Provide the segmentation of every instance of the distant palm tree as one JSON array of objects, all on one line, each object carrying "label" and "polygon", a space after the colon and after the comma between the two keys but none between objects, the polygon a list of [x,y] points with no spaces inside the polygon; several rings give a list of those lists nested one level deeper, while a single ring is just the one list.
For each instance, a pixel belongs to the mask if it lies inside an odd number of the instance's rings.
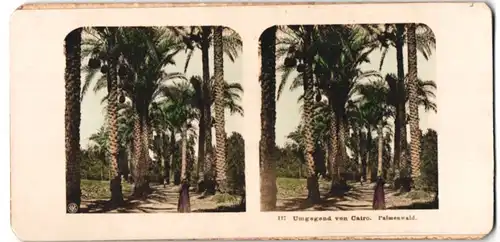
[{"label": "distant palm tree", "polygon": [[68,205],[72,203],[76,204],[79,211],[81,200],[80,177],[80,161],[81,157],[80,150],[80,119],[81,113],[80,94],[81,42],[82,37],[81,36],[82,29],[78,28],[69,33],[65,39],[65,54],[66,58],[65,77],[65,93],[66,97],[65,104],[65,131],[66,141],[65,145],[66,163],[66,207],[68,210]]},{"label": "distant palm tree", "polygon": [[392,110],[387,102],[387,98],[388,88],[382,79],[377,81],[358,86],[357,88],[362,97],[361,103],[361,107],[365,112],[364,116],[367,122],[375,128],[377,133],[377,148],[378,152],[377,177],[380,178],[384,177],[383,170],[383,162],[384,140],[384,129],[386,129],[388,125],[388,118],[393,114]]}]

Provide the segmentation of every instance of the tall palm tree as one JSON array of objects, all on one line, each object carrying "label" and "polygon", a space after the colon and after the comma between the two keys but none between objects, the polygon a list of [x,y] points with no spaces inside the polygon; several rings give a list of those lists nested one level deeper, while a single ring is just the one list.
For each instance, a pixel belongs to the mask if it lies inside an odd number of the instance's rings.
[{"label": "tall palm tree", "polygon": [[[134,147],[132,163],[134,167],[134,195],[140,197],[149,191],[149,183],[146,176],[150,166],[149,147],[149,142],[152,138],[153,131],[151,127],[150,113],[152,106],[157,99],[161,98],[162,90],[168,88],[165,82],[175,79],[185,79],[183,73],[167,73],[163,67],[176,64],[173,60],[174,56],[184,47],[169,33],[167,28],[152,27],[133,27],[131,28],[122,28],[116,38],[117,42],[115,49],[120,54],[119,65],[120,88],[122,94],[130,100],[135,111],[133,113],[134,124],[133,135],[133,143]],[[89,49],[93,50],[100,50],[105,53],[110,51],[98,43],[89,41]],[[98,91],[105,87],[103,77],[95,83],[94,91]],[[92,79],[87,77],[83,92],[88,88]],[[109,101],[109,95],[104,98]],[[126,100],[121,98],[120,102]],[[88,76],[92,76],[92,71]]]},{"label": "tall palm tree", "polygon": [[417,93],[417,51],[416,30],[416,26],[413,22],[412,24],[408,24],[407,34],[408,56],[408,73],[409,95],[409,118],[411,141],[410,145],[411,169],[412,187],[415,187],[415,182],[420,176],[420,140],[421,134],[419,126],[419,118],[417,98],[418,98]]},{"label": "tall palm tree", "polygon": [[216,140],[216,176],[217,190],[222,193],[227,193],[226,165],[226,156],[225,152],[226,146],[225,122],[224,111],[224,92],[223,47],[223,42],[222,38],[223,28],[222,26],[216,26],[214,30],[214,71],[215,81],[214,85],[215,93],[215,118]]},{"label": "tall palm tree", "polygon": [[[404,100],[406,99],[404,76],[403,54],[404,36],[405,28],[404,24],[396,24],[396,36],[395,45],[396,49],[397,69],[397,85],[394,85],[395,96],[396,106],[394,124],[395,129],[394,150],[394,159],[393,163],[394,173],[395,177],[399,177],[399,170],[401,166],[401,162],[404,162],[403,167],[406,167],[407,155],[407,150],[406,117],[406,108]],[[407,176],[404,173],[403,176]]]},{"label": "tall palm tree", "polygon": [[260,38],[261,68],[260,78],[261,94],[261,129],[259,149],[260,167],[260,191],[261,195],[260,205],[262,211],[270,211],[275,210],[277,197],[276,173],[276,162],[274,154],[274,150],[276,149],[275,138],[276,108],[276,26],[272,26],[264,31]]},{"label": "tall palm tree", "polygon": [[[198,183],[206,185],[200,189],[205,190],[206,188],[208,193],[214,193],[213,170],[212,131],[212,120],[211,107],[208,100],[213,99],[212,84],[210,80],[209,55],[209,48],[213,41],[213,26],[192,26],[190,27],[176,27],[172,28],[173,32],[182,39],[185,44],[188,55],[185,65],[185,71],[187,70],[191,57],[196,49],[200,49],[202,53],[203,82],[199,89],[198,94],[202,101],[204,111],[199,123],[199,128],[200,132],[198,144],[198,161],[197,167],[199,179]],[[228,28],[223,28],[222,44],[224,53],[232,62],[237,58],[242,49],[242,42],[240,36],[234,31]],[[202,172],[201,167],[204,171]]]},{"label": "tall palm tree", "polygon": [[111,168],[111,174],[113,178],[110,180],[111,202],[112,206],[120,205],[123,201],[123,197],[121,183],[121,177],[118,166],[118,154],[119,150],[118,137],[118,110],[117,110],[119,90],[118,89],[118,75],[117,71],[118,65],[118,59],[121,54],[120,39],[123,33],[123,28],[113,27],[95,27],[86,29],[86,33],[93,37],[86,40],[85,44],[86,48],[84,53],[90,57],[87,70],[89,70],[85,83],[82,90],[83,95],[88,87],[91,80],[99,67],[103,76],[100,88],[107,86],[107,99],[108,103],[107,108],[107,117],[109,129],[109,153]]},{"label": "tall palm tree", "polygon": [[308,168],[307,189],[308,187],[308,199],[313,203],[318,203],[320,199],[318,180],[315,170],[315,165],[313,157],[315,145],[312,134],[313,104],[313,72],[312,68],[313,56],[310,49],[312,39],[313,25],[303,25],[304,37],[304,58],[303,62],[305,63],[303,84],[304,94],[304,109],[303,114],[305,147],[306,155],[305,157]]},{"label": "tall palm tree", "polygon": [[[210,92],[203,92],[204,84],[202,79],[198,76],[192,76],[189,80],[194,89],[195,93],[195,99],[196,107],[200,115],[200,119],[198,123],[201,124],[202,120],[206,117],[206,112],[205,108],[207,105],[211,109],[215,108],[215,91],[214,84],[215,78],[213,77],[209,79]],[[243,88],[241,84],[236,82],[230,82],[226,80],[224,82],[223,88],[224,108],[228,110],[232,114],[238,114],[243,116],[244,112],[242,107],[239,103],[241,100],[241,95],[243,92]],[[196,174],[198,174],[198,183],[200,186],[197,192],[202,192],[203,188],[202,184],[201,184],[204,180],[203,169],[205,164],[202,158],[201,163],[199,159],[196,165]],[[203,135],[207,135],[205,128],[201,129],[202,125],[199,129],[200,137]],[[207,99],[204,99],[203,93],[207,93],[209,94]],[[200,152],[200,146],[198,146],[198,152]],[[210,165],[207,162],[206,165]],[[205,134],[201,134],[202,132]],[[199,142],[201,142],[199,138]]]},{"label": "tall palm tree", "polygon": [[[404,79],[405,84],[401,86],[398,77],[394,74],[390,73],[385,75],[385,81],[388,88],[384,88],[387,103],[393,110],[394,116],[392,117],[396,120],[399,114],[401,116],[400,108],[400,93],[409,93],[408,76]],[[436,85],[434,81],[430,80],[422,80],[417,77],[417,105],[423,107],[426,111],[431,110],[437,113],[437,108],[436,103],[431,99],[435,97],[434,90],[436,89]],[[405,174],[399,174],[399,169],[406,167],[398,161],[398,152],[396,148],[394,150],[394,157],[392,163],[392,173],[395,179],[402,177],[405,177]],[[396,134],[400,130],[406,130],[405,127],[398,129],[402,125],[398,126],[394,125]],[[404,95],[403,105],[407,104],[409,100],[408,96]],[[395,139],[402,137],[406,139],[406,135],[395,135]],[[400,87],[406,87],[403,92],[398,91]],[[395,144],[399,144],[395,140]]]},{"label": "tall palm tree", "polygon": [[[121,183],[121,177],[119,173],[118,164],[118,153],[119,149],[118,140],[117,108],[118,98],[118,90],[117,67],[117,56],[111,55],[108,60],[109,69],[107,74],[109,82],[110,91],[108,95],[108,110],[109,124],[110,132],[109,130],[110,147],[111,169],[113,178],[110,182],[111,194],[111,201],[113,204],[120,205],[123,201],[123,197]],[[117,35],[113,34],[114,38],[110,38],[110,42],[109,43],[110,49],[114,47],[116,40],[116,36]],[[117,31],[116,29],[112,29],[109,31],[113,32]]]},{"label": "tall palm tree", "polygon": [[[407,159],[406,116],[406,109],[405,102],[407,95],[405,81],[403,53],[403,48],[405,41],[408,37],[405,28],[406,24],[385,24],[384,26],[380,25],[365,25],[364,27],[376,37],[382,51],[382,57],[380,61],[380,69],[381,69],[387,52],[389,47],[393,46],[396,50],[397,70],[397,85],[394,86],[394,90],[397,100],[394,124],[395,129],[394,136],[394,163],[396,167],[396,173],[399,173],[399,165],[403,171],[408,169]],[[423,24],[416,24],[416,48],[423,56],[426,60],[431,55],[436,43],[435,37],[431,29],[427,26]],[[400,175],[405,178],[408,174],[396,174],[396,178]]]},{"label": "tall palm tree", "polygon": [[79,210],[81,200],[80,177],[80,161],[81,157],[80,152],[80,89],[81,47],[81,35],[82,29],[78,28],[69,33],[65,39],[65,54],[66,58],[65,77],[65,93],[66,97],[65,104],[65,131],[66,141],[65,145],[66,163],[66,207],[72,203],[76,204]]},{"label": "tall palm tree", "polygon": [[[123,199],[121,183],[121,178],[118,167],[118,154],[119,150],[118,137],[118,119],[117,108],[119,91],[118,88],[118,59],[121,54],[120,41],[120,37],[123,33],[123,28],[113,27],[95,27],[86,29],[88,34],[95,38],[87,41],[86,45],[91,47],[86,49],[85,53],[90,55],[88,69],[96,69],[101,67],[101,71],[105,76],[106,83],[108,93],[107,98],[108,102],[107,111],[107,115],[109,130],[109,146],[111,170],[112,178],[110,182],[111,198],[111,204],[115,206],[123,203]],[[86,90],[85,84],[82,93]]]}]

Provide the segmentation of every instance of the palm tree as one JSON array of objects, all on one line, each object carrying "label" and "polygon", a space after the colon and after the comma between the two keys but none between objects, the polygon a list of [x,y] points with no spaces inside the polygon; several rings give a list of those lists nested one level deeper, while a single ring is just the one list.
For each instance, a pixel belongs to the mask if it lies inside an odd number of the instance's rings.
[{"label": "palm tree", "polygon": [[362,107],[365,111],[365,117],[368,123],[372,125],[376,129],[377,133],[377,148],[378,152],[377,177],[382,179],[383,175],[383,161],[384,139],[384,130],[388,124],[387,120],[392,114],[392,109],[387,102],[387,97],[388,89],[383,80],[378,80],[378,81],[358,86],[358,90],[362,97]]},{"label": "palm tree", "polygon": [[313,37],[313,33],[316,29],[312,26],[303,26],[294,26],[280,27],[285,36],[278,41],[277,57],[280,58],[286,54],[283,65],[279,69],[283,72],[282,81],[278,89],[278,98],[290,73],[295,69],[300,73],[291,85],[295,88],[302,85],[304,91],[303,98],[304,102],[302,115],[303,131],[305,142],[305,159],[308,166],[308,177],[307,182],[308,194],[308,198],[312,203],[316,203],[320,201],[318,179],[315,171],[314,152],[315,147],[312,130],[313,110],[313,97],[314,93],[313,80],[313,63],[316,52]]},{"label": "palm tree", "polygon": [[[401,98],[400,93],[409,93],[408,76],[404,79],[404,84],[401,86],[405,88],[404,92],[398,92],[399,88],[401,87],[399,83],[398,78],[395,74],[390,73],[385,76],[385,80],[388,85],[386,96],[387,96],[387,103],[393,108],[394,112],[394,119],[397,120],[397,115],[401,115],[401,112],[397,110],[400,106],[400,102],[399,98]],[[436,103],[431,99],[436,97],[435,96],[434,92],[436,88],[435,82],[431,80],[423,80],[417,77],[417,102],[418,106],[424,107],[425,111],[431,110],[437,113],[437,108]],[[398,157],[398,152],[396,148],[394,150],[394,158],[392,162],[392,173],[396,176],[393,178],[397,179],[400,177],[399,170],[405,167],[405,165],[400,163]],[[406,135],[396,135],[398,132],[398,130],[406,130],[405,127],[399,129],[396,127],[401,127],[402,125],[399,126],[395,125],[395,140],[399,137],[402,137],[406,139]],[[403,105],[407,104],[409,100],[408,96],[404,95]],[[399,141],[395,141],[395,147],[398,142]],[[404,172],[401,176],[405,177]],[[403,115],[406,117],[406,114]]]},{"label": "palm tree", "polygon": [[[394,87],[396,106],[394,124],[395,129],[394,150],[394,159],[393,164],[395,178],[399,176],[399,170],[401,166],[401,162],[405,162],[404,166],[406,166],[407,154],[406,122],[406,111],[405,102],[404,102],[406,94],[405,90],[404,75],[403,55],[404,35],[405,28],[404,24],[396,24],[396,38],[395,45],[396,49],[397,67],[397,85],[394,85]],[[402,175],[406,176],[405,174]]]},{"label": "palm tree", "polygon": [[[371,41],[361,28],[354,26],[317,26],[314,30],[314,38],[312,50],[318,52],[314,54],[313,71],[316,79],[317,95],[317,100],[322,100],[321,95],[325,94],[332,111],[327,113],[330,117],[329,126],[330,137],[328,141],[328,162],[332,175],[332,192],[345,186],[345,180],[341,176],[345,163],[349,160],[346,149],[346,142],[348,135],[348,125],[346,111],[346,105],[352,94],[356,83],[365,78],[379,77],[377,73],[373,71],[362,72],[358,67],[363,63],[369,61],[367,57],[375,48]],[[288,36],[282,39],[283,46],[279,52],[288,54],[284,64],[280,69],[283,73],[278,93],[278,97],[282,91],[286,81],[297,61],[303,54],[303,33],[299,31],[287,31]],[[289,88],[294,89],[303,85],[303,71],[300,65],[296,67],[299,73]]]},{"label": "palm tree", "polygon": [[86,33],[93,37],[86,40],[85,44],[86,48],[84,53],[90,57],[87,69],[89,71],[86,82],[82,89],[82,96],[86,91],[96,71],[94,71],[100,67],[103,77],[99,87],[102,88],[106,85],[108,93],[107,98],[108,103],[107,108],[107,117],[109,129],[109,146],[111,170],[113,178],[110,182],[111,198],[111,204],[115,206],[123,203],[123,198],[121,184],[121,178],[118,167],[118,154],[119,150],[118,137],[118,125],[117,121],[118,117],[117,109],[118,99],[118,75],[117,70],[119,57],[121,56],[120,39],[123,34],[123,28],[111,27],[95,27],[86,29]]},{"label": "palm tree", "polygon": [[304,94],[304,109],[303,113],[305,148],[306,154],[305,158],[308,166],[308,176],[307,180],[308,198],[312,203],[318,203],[320,199],[318,180],[315,170],[315,165],[313,157],[315,147],[312,133],[313,105],[313,98],[314,92],[312,84],[313,84],[313,72],[312,68],[313,56],[310,49],[312,39],[313,25],[303,25],[304,37],[303,42],[304,52],[304,56],[303,63],[305,63],[303,84]]},{"label": "palm tree", "polygon": [[[172,139],[170,146],[174,147],[175,138],[175,134],[180,133],[181,139],[181,189],[188,185],[190,182],[189,163],[188,152],[189,133],[193,133],[191,122],[195,119],[199,117],[195,109],[196,104],[194,97],[194,91],[188,82],[178,82],[165,91],[164,95],[168,98],[162,100],[157,106],[154,117],[163,121],[171,129]],[[189,200],[180,199],[178,207],[184,212],[190,212],[190,207]],[[173,151],[171,155],[173,156]]]},{"label": "palm tree", "polygon": [[[200,124],[205,116],[205,106],[207,106],[211,109],[215,108],[215,86],[214,84],[215,78],[213,77],[209,79],[210,92],[204,92],[209,94],[208,99],[203,99],[203,86],[204,84],[202,78],[198,76],[192,76],[189,80],[194,89],[195,93],[195,98],[196,108],[200,115],[200,119],[198,123]],[[241,93],[243,93],[243,88],[241,84],[236,82],[231,82],[225,79],[223,87],[224,108],[228,110],[231,115],[236,114],[243,116],[244,112],[243,108],[239,103],[241,100]],[[203,166],[206,165],[208,166],[211,163],[204,163],[198,159],[196,166],[196,174],[198,174],[198,186],[198,192],[202,192],[206,187],[203,187],[204,178],[203,177]],[[203,135],[200,133],[204,132],[207,136],[205,129],[200,129],[199,125],[199,132],[200,134],[198,138]],[[198,152],[200,152],[200,146],[198,146]],[[212,168],[207,168],[204,170],[208,170]],[[210,188],[210,184],[208,187]]]},{"label": "palm tree", "polygon": [[101,66],[101,62],[104,62],[101,68],[101,72],[106,75],[108,93],[107,100],[108,98],[107,114],[109,129],[109,149],[110,155],[111,173],[113,178],[110,182],[111,198],[111,205],[119,205],[123,202],[123,198],[121,184],[121,178],[118,167],[118,155],[119,147],[118,143],[117,120],[118,87],[118,75],[117,71],[118,65],[118,58],[121,54],[120,51],[119,38],[122,33],[121,28],[113,27],[97,27],[87,29],[88,33],[95,36],[97,42],[91,52],[91,56],[89,62],[89,68],[96,69]]},{"label": "palm tree", "polygon": [[[120,29],[120,34],[116,36],[117,42],[115,49],[120,53],[119,66],[119,72],[121,92],[124,98],[120,98],[120,102],[125,101],[125,96],[130,100],[134,109],[133,116],[134,122],[133,135],[134,155],[132,161],[134,168],[134,179],[135,183],[134,192],[134,196],[142,196],[149,191],[149,183],[146,176],[150,165],[149,148],[149,142],[152,138],[153,131],[151,127],[150,113],[155,100],[160,99],[162,94],[162,90],[166,88],[166,82],[173,79],[185,79],[183,74],[179,73],[166,73],[164,66],[176,64],[173,60],[174,56],[181,50],[182,46],[168,31],[166,28],[156,28],[134,27]],[[105,53],[109,51],[98,42],[89,41],[89,47],[92,51],[99,50]],[[98,91],[104,87],[104,79],[102,78],[95,83],[94,91]],[[84,93],[90,85],[92,78],[87,78],[83,92]],[[94,73],[89,72],[88,77],[92,77]],[[109,101],[109,95],[104,99]]]},{"label": "palm tree", "polygon": [[277,194],[276,177],[276,162],[274,154],[274,150],[276,149],[275,138],[276,108],[276,26],[272,26],[264,31],[260,38],[261,68],[260,78],[261,94],[261,127],[259,156],[260,160],[260,189],[261,197],[260,205],[262,211],[273,211],[276,207]]},{"label": "palm tree", "polygon": [[68,204],[76,204],[79,210],[81,200],[80,177],[80,115],[80,93],[81,39],[82,28],[78,28],[69,33],[65,39],[65,54],[66,58],[65,77],[65,91],[66,95],[65,106],[65,129],[66,141],[65,145],[66,163],[66,208],[68,209]]},{"label": "palm tree", "polygon": [[214,85],[215,93],[215,118],[216,140],[216,174],[217,190],[222,193],[226,193],[227,189],[226,168],[226,161],[225,148],[226,139],[225,128],[224,105],[224,86],[223,53],[223,42],[222,38],[223,28],[222,26],[216,26],[214,30],[214,71],[215,81]]},{"label": "palm tree", "polygon": [[408,56],[408,73],[409,95],[409,118],[411,141],[410,145],[411,169],[412,187],[415,187],[415,182],[420,176],[420,140],[421,134],[419,126],[419,119],[417,97],[417,55],[416,26],[413,22],[412,24],[408,24],[407,34]]},{"label": "palm tree", "polygon": [[[205,184],[199,192],[206,189],[209,194],[214,192],[213,172],[212,169],[213,164],[212,137],[212,121],[211,106],[208,100],[213,99],[212,82],[210,81],[209,60],[209,48],[213,38],[213,26],[192,26],[190,27],[176,27],[172,28],[173,32],[182,39],[188,52],[188,57],[185,64],[185,71],[187,70],[191,57],[196,49],[201,49],[202,55],[202,61],[203,83],[196,89],[204,111],[200,118],[199,127],[198,156],[197,173],[199,177],[199,184]],[[229,57],[233,62],[238,56],[242,49],[242,42],[240,36],[234,31],[228,28],[223,28],[222,43],[224,54]],[[204,171],[201,171],[202,166]]]},{"label": "palm tree", "polygon": [[[405,24],[385,24],[383,29],[381,25],[365,25],[365,28],[375,35],[382,51],[382,57],[380,61],[380,69],[381,69],[388,49],[390,46],[394,46],[396,50],[397,70],[397,85],[394,86],[394,90],[396,97],[396,112],[394,122],[395,129],[394,150],[394,163],[396,167],[395,172],[399,173],[399,167],[404,168],[401,170],[407,170],[406,113],[405,101],[407,98],[406,91],[403,54],[403,48],[405,41],[408,37],[405,31]],[[426,60],[431,55],[436,43],[435,37],[431,29],[427,26],[423,24],[416,24],[416,48],[424,57]],[[401,174],[402,177],[406,177],[409,174]],[[396,174],[397,178],[400,174]]]}]

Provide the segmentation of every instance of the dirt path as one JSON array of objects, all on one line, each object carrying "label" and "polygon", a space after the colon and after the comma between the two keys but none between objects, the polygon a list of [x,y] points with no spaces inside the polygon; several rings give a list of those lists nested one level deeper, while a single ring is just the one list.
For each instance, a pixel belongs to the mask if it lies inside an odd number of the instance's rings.
[{"label": "dirt path", "polygon": [[[177,212],[177,206],[179,193],[178,192],[179,186],[171,185],[164,186],[162,185],[152,185],[153,192],[144,199],[130,199],[126,201],[126,205],[119,208],[113,209],[107,207],[109,201],[103,200],[83,200],[81,208],[83,212],[94,213],[160,213]],[[237,210],[238,200],[237,202],[217,203],[213,196],[202,197],[201,195],[196,193],[191,188],[190,193],[191,212],[223,212],[227,210]]]},{"label": "dirt path", "polygon": [[[375,183],[370,184],[366,183],[362,185],[358,182],[354,183],[350,183],[351,189],[342,196],[335,197],[327,196],[323,197],[321,204],[315,205],[310,204],[305,199],[307,196],[307,190],[303,190],[300,197],[286,198],[278,198],[277,205],[277,210],[284,211],[294,211],[337,210],[372,210],[373,190]],[[434,208],[432,202],[434,197],[430,196],[423,198],[413,198],[407,195],[403,195],[387,186],[385,188],[385,193],[386,209],[425,209]],[[329,184],[324,183],[320,185],[320,194],[328,194]]]}]

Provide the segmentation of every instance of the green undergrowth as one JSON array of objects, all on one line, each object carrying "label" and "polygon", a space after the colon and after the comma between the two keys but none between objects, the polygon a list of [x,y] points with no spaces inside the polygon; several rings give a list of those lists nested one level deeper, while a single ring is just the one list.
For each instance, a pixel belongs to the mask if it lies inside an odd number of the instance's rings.
[{"label": "green undergrowth", "polygon": [[[103,180],[104,181],[98,180],[81,180],[81,184],[82,198],[85,199],[111,199],[110,185],[109,181]],[[126,182],[122,182],[122,192],[125,197],[130,196],[132,192],[132,186]]]},{"label": "green undergrowth", "polygon": [[239,202],[240,196],[232,195],[228,193],[224,193],[222,194],[217,194],[212,197],[212,200],[216,202],[218,204],[235,203]]}]

